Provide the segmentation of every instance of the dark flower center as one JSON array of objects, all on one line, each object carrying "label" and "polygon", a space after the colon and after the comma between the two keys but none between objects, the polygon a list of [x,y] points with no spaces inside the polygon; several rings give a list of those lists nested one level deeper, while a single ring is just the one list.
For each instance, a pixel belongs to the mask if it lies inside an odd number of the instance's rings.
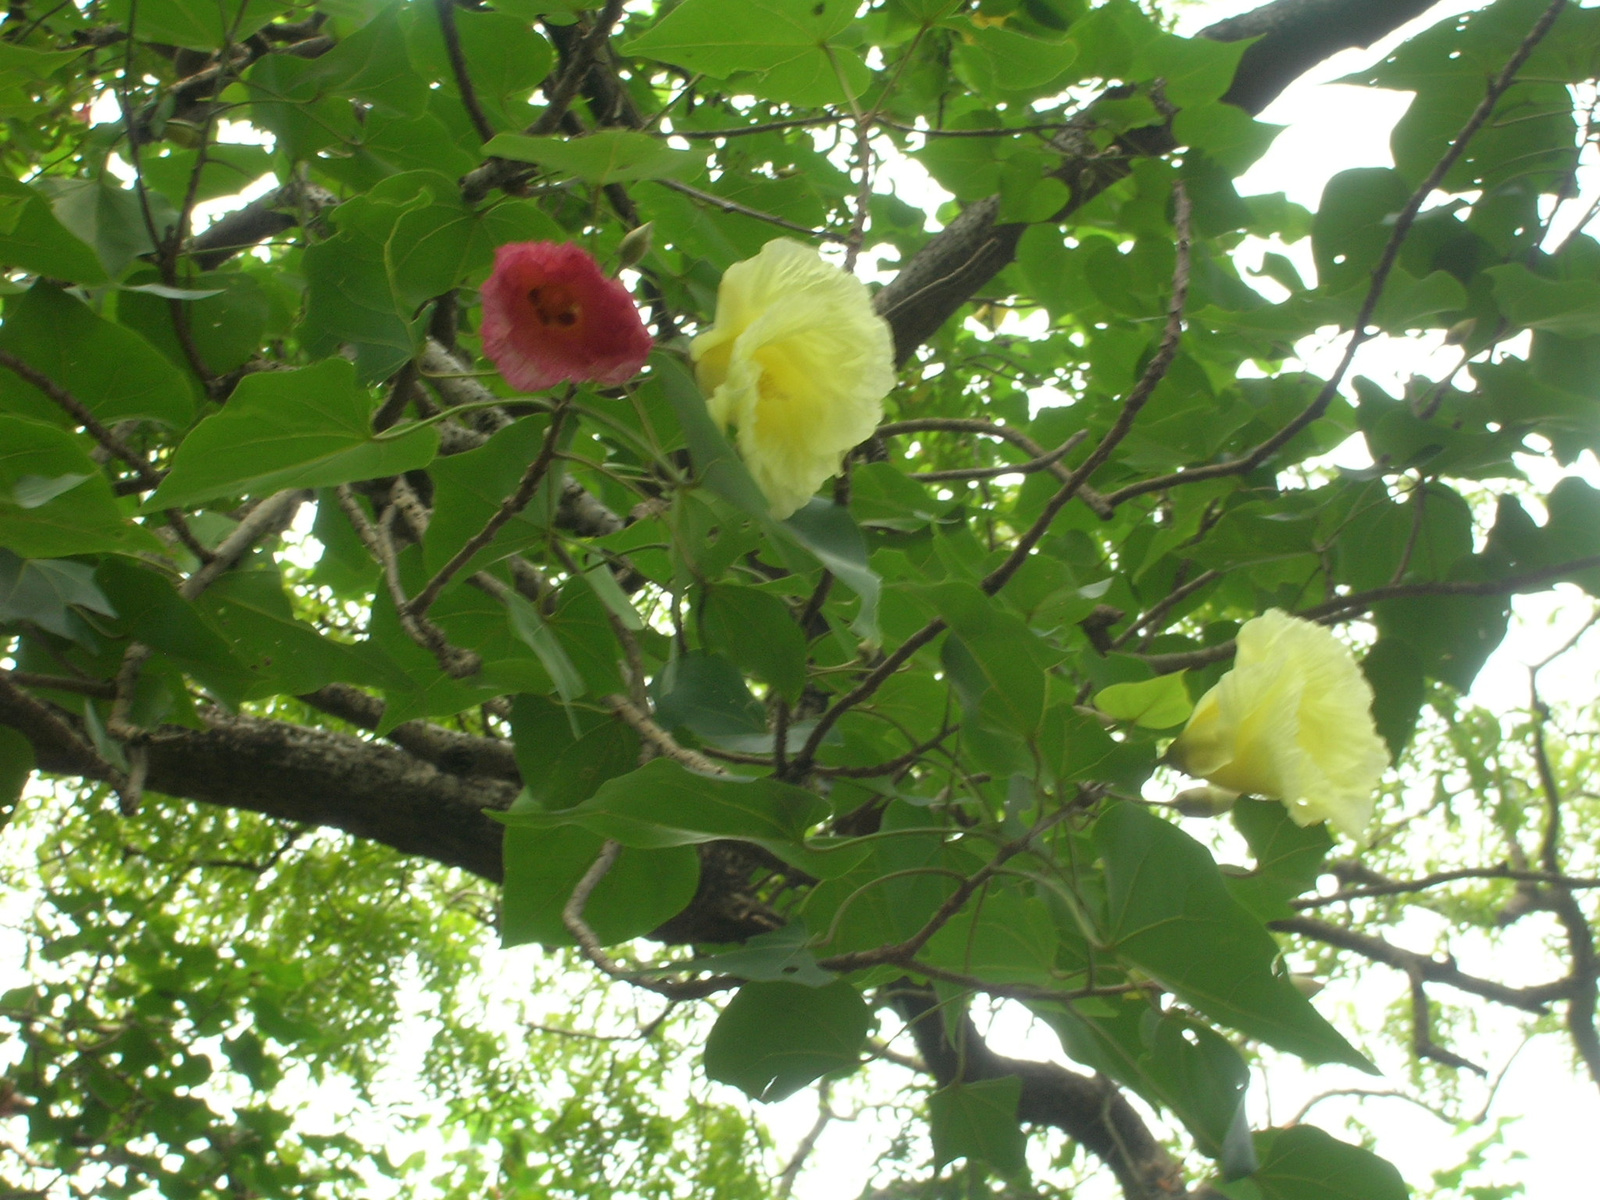
[{"label": "dark flower center", "polygon": [[569,328],[577,324],[581,315],[581,306],[570,290],[561,283],[529,289],[528,298],[540,323],[546,326]]}]

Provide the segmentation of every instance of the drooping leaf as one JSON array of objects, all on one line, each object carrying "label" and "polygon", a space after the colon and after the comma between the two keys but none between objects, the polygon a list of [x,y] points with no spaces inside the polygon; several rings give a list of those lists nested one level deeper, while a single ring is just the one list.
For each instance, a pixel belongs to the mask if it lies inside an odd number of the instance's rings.
[{"label": "drooping leaf", "polygon": [[253,374],[241,382],[223,411],[202,421],[177,450],[170,473],[147,503],[149,509],[187,505],[220,496],[267,495],[284,488],[317,487],[397,473],[426,465],[435,456],[439,438],[432,426],[380,436],[371,431],[372,397],[356,385],[354,369],[346,359],[334,358],[300,370]]},{"label": "drooping leaf", "polygon": [[[0,545],[25,558],[53,558],[104,551],[161,550],[163,546],[152,534],[127,520],[104,475],[85,450],[83,440],[61,428],[20,417],[0,414]],[[70,476],[73,482],[63,490],[51,487],[40,490],[40,481],[65,480]]]},{"label": "drooping leaf", "polygon": [[[133,418],[149,418],[179,429],[187,427],[194,411],[194,397],[188,379],[137,333],[96,316],[88,306],[42,281],[24,294],[7,300],[4,325],[0,329],[0,346],[70,394],[105,424]],[[37,419],[70,425],[76,423],[55,402],[9,371],[0,370],[0,408]]]},{"label": "drooping leaf", "polygon": [[1312,1062],[1341,1062],[1370,1070],[1370,1065],[1310,1004],[1287,978],[1277,973],[1278,946],[1263,925],[1230,897],[1210,853],[1181,830],[1133,804],[1119,803],[1108,809],[1095,824],[1094,837],[1105,864],[1108,897],[1106,937],[1118,956],[1155,976],[1206,1015]]},{"label": "drooping leaf", "polygon": [[981,1161],[1007,1177],[1025,1173],[1026,1137],[1018,1122],[1017,1110],[1022,1084],[1017,1076],[967,1083],[956,1082],[934,1093],[929,1099],[929,1116],[935,1163],[938,1167],[959,1158]]},{"label": "drooping leaf", "polygon": [[1255,1136],[1261,1166],[1246,1180],[1220,1184],[1220,1191],[1236,1200],[1408,1200],[1411,1192],[1394,1166],[1363,1148],[1339,1141],[1315,1126],[1301,1124],[1288,1129],[1266,1131]]},{"label": "drooping leaf", "polygon": [[706,1040],[705,1069],[711,1078],[737,1087],[758,1101],[779,1101],[826,1074],[850,1072],[857,1066],[872,1014],[856,988],[842,980],[819,989],[786,982],[747,983],[721,1013]]},{"label": "drooping leaf", "polygon": [[484,146],[485,154],[515,161],[536,163],[597,185],[665,178],[683,178],[699,170],[704,159],[690,151],[673,149],[657,138],[627,130],[603,130],[575,140],[501,133]]},{"label": "drooping leaf", "polygon": [[26,560],[0,548],[0,623],[26,621],[64,637],[73,637],[75,632],[71,609],[77,607],[108,616],[115,616],[117,612],[94,581],[94,569],[88,565],[58,559]]}]

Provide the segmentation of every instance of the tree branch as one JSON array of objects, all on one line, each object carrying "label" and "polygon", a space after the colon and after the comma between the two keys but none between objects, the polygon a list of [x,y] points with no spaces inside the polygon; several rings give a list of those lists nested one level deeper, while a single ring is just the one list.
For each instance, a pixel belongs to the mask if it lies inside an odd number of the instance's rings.
[{"label": "tree branch", "polygon": [[1271,929],[1301,936],[1352,952],[1410,975],[1414,973],[1424,981],[1442,983],[1468,993],[1527,1012],[1543,1015],[1553,1001],[1570,998],[1573,989],[1571,978],[1541,985],[1516,988],[1463,973],[1452,959],[1441,960],[1395,946],[1385,940],[1313,918],[1296,917],[1270,922]]},{"label": "tree branch", "polygon": [[956,1018],[953,1031],[933,989],[903,981],[893,986],[888,999],[911,1031],[919,1053],[940,1086],[1015,1076],[1022,1082],[1017,1116],[1025,1123],[1045,1125],[1061,1130],[1108,1164],[1128,1200],[1171,1200],[1200,1195],[1184,1187],[1182,1167],[1166,1150],[1115,1085],[1103,1077],[1085,1077],[1055,1064],[1006,1058],[991,1051],[965,1012]]}]

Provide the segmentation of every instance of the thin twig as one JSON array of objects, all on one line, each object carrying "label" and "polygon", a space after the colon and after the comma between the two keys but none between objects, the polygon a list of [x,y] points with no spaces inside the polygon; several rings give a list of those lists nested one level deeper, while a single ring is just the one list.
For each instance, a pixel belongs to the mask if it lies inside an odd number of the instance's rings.
[{"label": "thin twig", "polygon": [[613,867],[621,852],[621,844],[608,838],[594,862],[580,879],[562,910],[562,920],[584,957],[607,976],[646,989],[675,1000],[700,999],[738,986],[744,981],[730,976],[717,976],[680,982],[672,982],[650,979],[645,973],[624,968],[606,953],[593,929],[585,922],[583,914],[592,893]]},{"label": "thin twig", "polygon": [[454,576],[481,550],[490,544],[501,529],[528,505],[545,477],[552,462],[569,408],[570,392],[553,412],[541,448],[522,476],[515,490],[505,498],[479,531],[467,540],[407,605],[407,610],[413,618],[420,618],[425,614]]},{"label": "thin twig", "polygon": [[1380,938],[1312,918],[1295,917],[1272,921],[1269,927],[1280,932],[1295,934],[1355,953],[1408,974],[1415,969],[1425,981],[1440,983],[1522,1011],[1544,1015],[1551,1003],[1572,996],[1572,980],[1564,979],[1545,984],[1516,988],[1462,972],[1452,959],[1442,960],[1398,947]]},{"label": "thin twig", "polygon": [[669,178],[662,178],[651,181],[665,187],[717,208],[725,213],[749,217],[820,240],[848,245],[848,237],[825,229],[817,229],[737,202]]},{"label": "thin twig", "polygon": [[1140,632],[1153,626],[1164,618],[1174,607],[1220,578],[1223,572],[1216,570],[1207,570],[1171,592],[1155,604],[1122,634],[1111,643],[1112,650],[1119,649]]},{"label": "thin twig", "polygon": [[[1595,1083],[1600,1086],[1600,1033],[1596,1027],[1596,1013],[1600,1003],[1600,957],[1596,953],[1591,926],[1571,890],[1554,883],[1549,887],[1547,903],[1566,933],[1571,963],[1570,974],[1572,989],[1568,998],[1567,1023],[1573,1043]],[[1560,858],[1563,798],[1550,758],[1545,733],[1548,711],[1537,691],[1538,666],[1529,671],[1531,700],[1535,717],[1532,729],[1532,748],[1547,814],[1539,858],[1546,873],[1558,877],[1562,871]]]},{"label": "thin twig", "polygon": [[387,531],[367,518],[353,489],[345,483],[337,488],[336,497],[357,535],[381,567],[383,577],[403,631],[415,642],[432,653],[442,669],[453,678],[463,678],[475,674],[481,669],[482,659],[477,653],[451,645],[443,631],[424,617],[412,615],[399,574],[397,561],[392,542]]},{"label": "thin twig", "polygon": [[831,1081],[824,1079],[817,1084],[818,1112],[815,1122],[798,1144],[788,1163],[779,1178],[774,1193],[775,1200],[788,1200],[792,1193],[795,1182],[825,1129],[837,1116],[830,1104]]},{"label": "thin twig", "polygon": [[482,142],[487,142],[496,134],[483,110],[471,79],[465,55],[462,48],[455,16],[455,0],[435,0],[435,7],[442,37],[455,80],[462,106]]},{"label": "thin twig", "polygon": [[729,773],[718,764],[697,751],[682,746],[672,736],[653,721],[650,716],[627,697],[617,694],[605,696],[606,703],[633,728],[650,745],[661,754],[692,770],[708,775],[725,776]]},{"label": "thin twig", "polygon": [[956,469],[911,473],[910,478],[922,482],[960,482],[988,480],[1010,475],[1026,475],[1049,469],[1057,465],[1063,457],[1088,438],[1088,429],[1076,431],[1068,440],[1055,450],[1024,463],[1003,465],[985,468]]},{"label": "thin twig", "polygon": [[1290,906],[1298,911],[1305,911],[1358,900],[1417,893],[1458,881],[1477,880],[1493,881],[1499,880],[1533,884],[1549,884],[1577,890],[1600,889],[1600,878],[1576,877],[1503,867],[1491,868],[1471,868],[1437,872],[1421,878],[1377,883],[1291,901]]}]

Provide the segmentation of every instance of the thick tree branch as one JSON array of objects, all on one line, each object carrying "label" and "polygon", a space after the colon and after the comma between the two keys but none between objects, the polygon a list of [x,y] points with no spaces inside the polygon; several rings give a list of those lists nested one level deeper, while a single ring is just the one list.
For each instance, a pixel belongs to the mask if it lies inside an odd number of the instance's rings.
[{"label": "thick tree branch", "polygon": [[1346,49],[1365,48],[1436,5],[1439,0],[1276,0],[1260,8],[1219,22],[1203,30],[1201,35],[1218,41],[1231,42],[1260,38],[1244,52],[1234,83],[1224,100],[1255,114],[1267,107],[1290,83],[1318,63]]}]

